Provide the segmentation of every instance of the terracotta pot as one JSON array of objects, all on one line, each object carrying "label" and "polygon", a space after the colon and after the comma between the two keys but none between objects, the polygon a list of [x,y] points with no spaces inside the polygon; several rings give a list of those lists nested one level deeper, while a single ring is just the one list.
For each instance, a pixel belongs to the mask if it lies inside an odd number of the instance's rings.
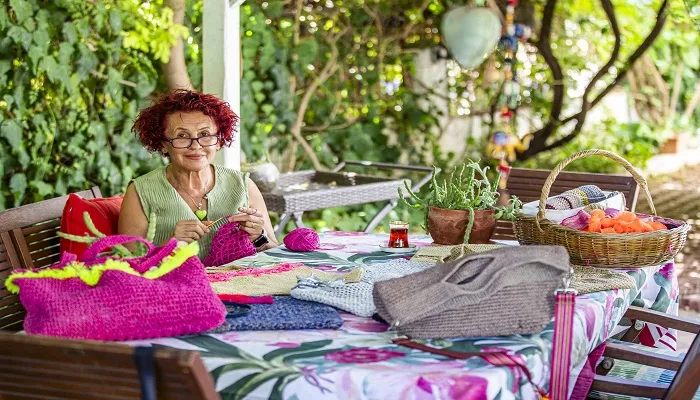
[{"label": "terracotta pot", "polygon": [[[449,210],[431,206],[428,217],[428,230],[435,244],[448,245],[463,244],[466,231],[469,221],[469,212],[465,210]],[[489,243],[495,229],[494,210],[475,210],[475,219],[470,236],[469,243],[478,244]]]},{"label": "terracotta pot", "polygon": [[491,209],[492,210],[476,210],[474,222],[469,240],[469,243],[476,244],[489,244],[494,233],[496,225],[496,221],[494,218],[495,211]]}]

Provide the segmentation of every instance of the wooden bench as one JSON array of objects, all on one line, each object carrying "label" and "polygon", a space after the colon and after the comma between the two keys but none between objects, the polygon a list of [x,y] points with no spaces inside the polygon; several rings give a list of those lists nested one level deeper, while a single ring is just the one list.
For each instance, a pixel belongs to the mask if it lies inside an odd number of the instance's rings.
[{"label": "wooden bench", "polygon": [[[0,399],[7,400],[51,399],[138,400],[152,400],[148,397],[142,397],[141,386],[134,356],[136,348],[121,344],[68,340],[0,332]],[[155,349],[155,375],[157,399],[215,400],[220,398],[215,389],[213,379],[206,369],[198,352],[170,349]]]},{"label": "wooden bench", "polygon": [[[561,171],[552,186],[550,197],[587,184],[594,184],[606,191],[618,191],[624,194],[628,208],[634,210],[637,201],[639,189],[638,185],[632,176],[591,173],[571,172]],[[551,171],[547,170],[512,168],[507,183],[507,189],[508,193],[526,203],[540,199],[542,188]],[[493,239],[502,240],[516,240],[511,221],[504,221],[498,220]]]},{"label": "wooden bench", "polygon": [[[21,330],[25,312],[19,301],[17,296],[9,294],[3,283],[13,269],[45,268],[58,262],[60,257],[59,238],[56,233],[60,230],[60,220],[68,196],[63,196],[7,210],[0,212],[0,284],[0,330]],[[77,193],[81,198],[92,199],[102,197],[98,186],[91,189]]]}]

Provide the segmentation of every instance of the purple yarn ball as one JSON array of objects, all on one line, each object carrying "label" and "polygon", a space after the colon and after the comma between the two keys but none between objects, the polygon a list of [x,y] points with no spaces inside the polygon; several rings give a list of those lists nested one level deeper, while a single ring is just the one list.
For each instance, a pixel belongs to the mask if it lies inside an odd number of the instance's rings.
[{"label": "purple yarn ball", "polygon": [[308,252],[319,248],[320,244],[320,240],[318,235],[312,228],[297,228],[286,235],[283,241],[286,247],[290,250],[300,252]]}]

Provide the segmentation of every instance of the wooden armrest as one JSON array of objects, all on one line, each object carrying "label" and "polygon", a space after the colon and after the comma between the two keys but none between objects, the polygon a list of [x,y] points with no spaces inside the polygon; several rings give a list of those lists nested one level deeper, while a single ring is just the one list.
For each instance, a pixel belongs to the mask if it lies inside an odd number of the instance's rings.
[{"label": "wooden armrest", "polygon": [[604,356],[611,357],[619,360],[623,360],[664,369],[677,371],[683,361],[683,358],[670,356],[656,353],[639,349],[626,345],[611,343],[607,343]]},{"label": "wooden armrest", "polygon": [[639,397],[656,398],[663,398],[667,392],[668,386],[656,383],[636,381],[629,380],[607,376],[596,375],[593,382],[591,389],[603,392]]},{"label": "wooden armrest", "polygon": [[623,316],[635,320],[639,320],[682,331],[692,333],[696,335],[700,333],[700,322],[688,318],[671,315],[656,311],[639,307],[631,306]]}]

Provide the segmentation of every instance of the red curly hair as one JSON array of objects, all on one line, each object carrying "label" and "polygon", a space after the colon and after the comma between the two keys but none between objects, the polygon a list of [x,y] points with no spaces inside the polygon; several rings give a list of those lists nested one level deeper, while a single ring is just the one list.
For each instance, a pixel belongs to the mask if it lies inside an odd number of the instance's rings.
[{"label": "red curly hair", "polygon": [[161,96],[150,106],[142,110],[135,120],[132,130],[146,149],[152,152],[161,152],[166,125],[166,117],[172,113],[181,112],[200,112],[212,118],[217,128],[220,146],[229,146],[233,141],[234,135],[239,118],[230,108],[228,104],[215,96],[194,91],[181,89],[172,90]]}]

